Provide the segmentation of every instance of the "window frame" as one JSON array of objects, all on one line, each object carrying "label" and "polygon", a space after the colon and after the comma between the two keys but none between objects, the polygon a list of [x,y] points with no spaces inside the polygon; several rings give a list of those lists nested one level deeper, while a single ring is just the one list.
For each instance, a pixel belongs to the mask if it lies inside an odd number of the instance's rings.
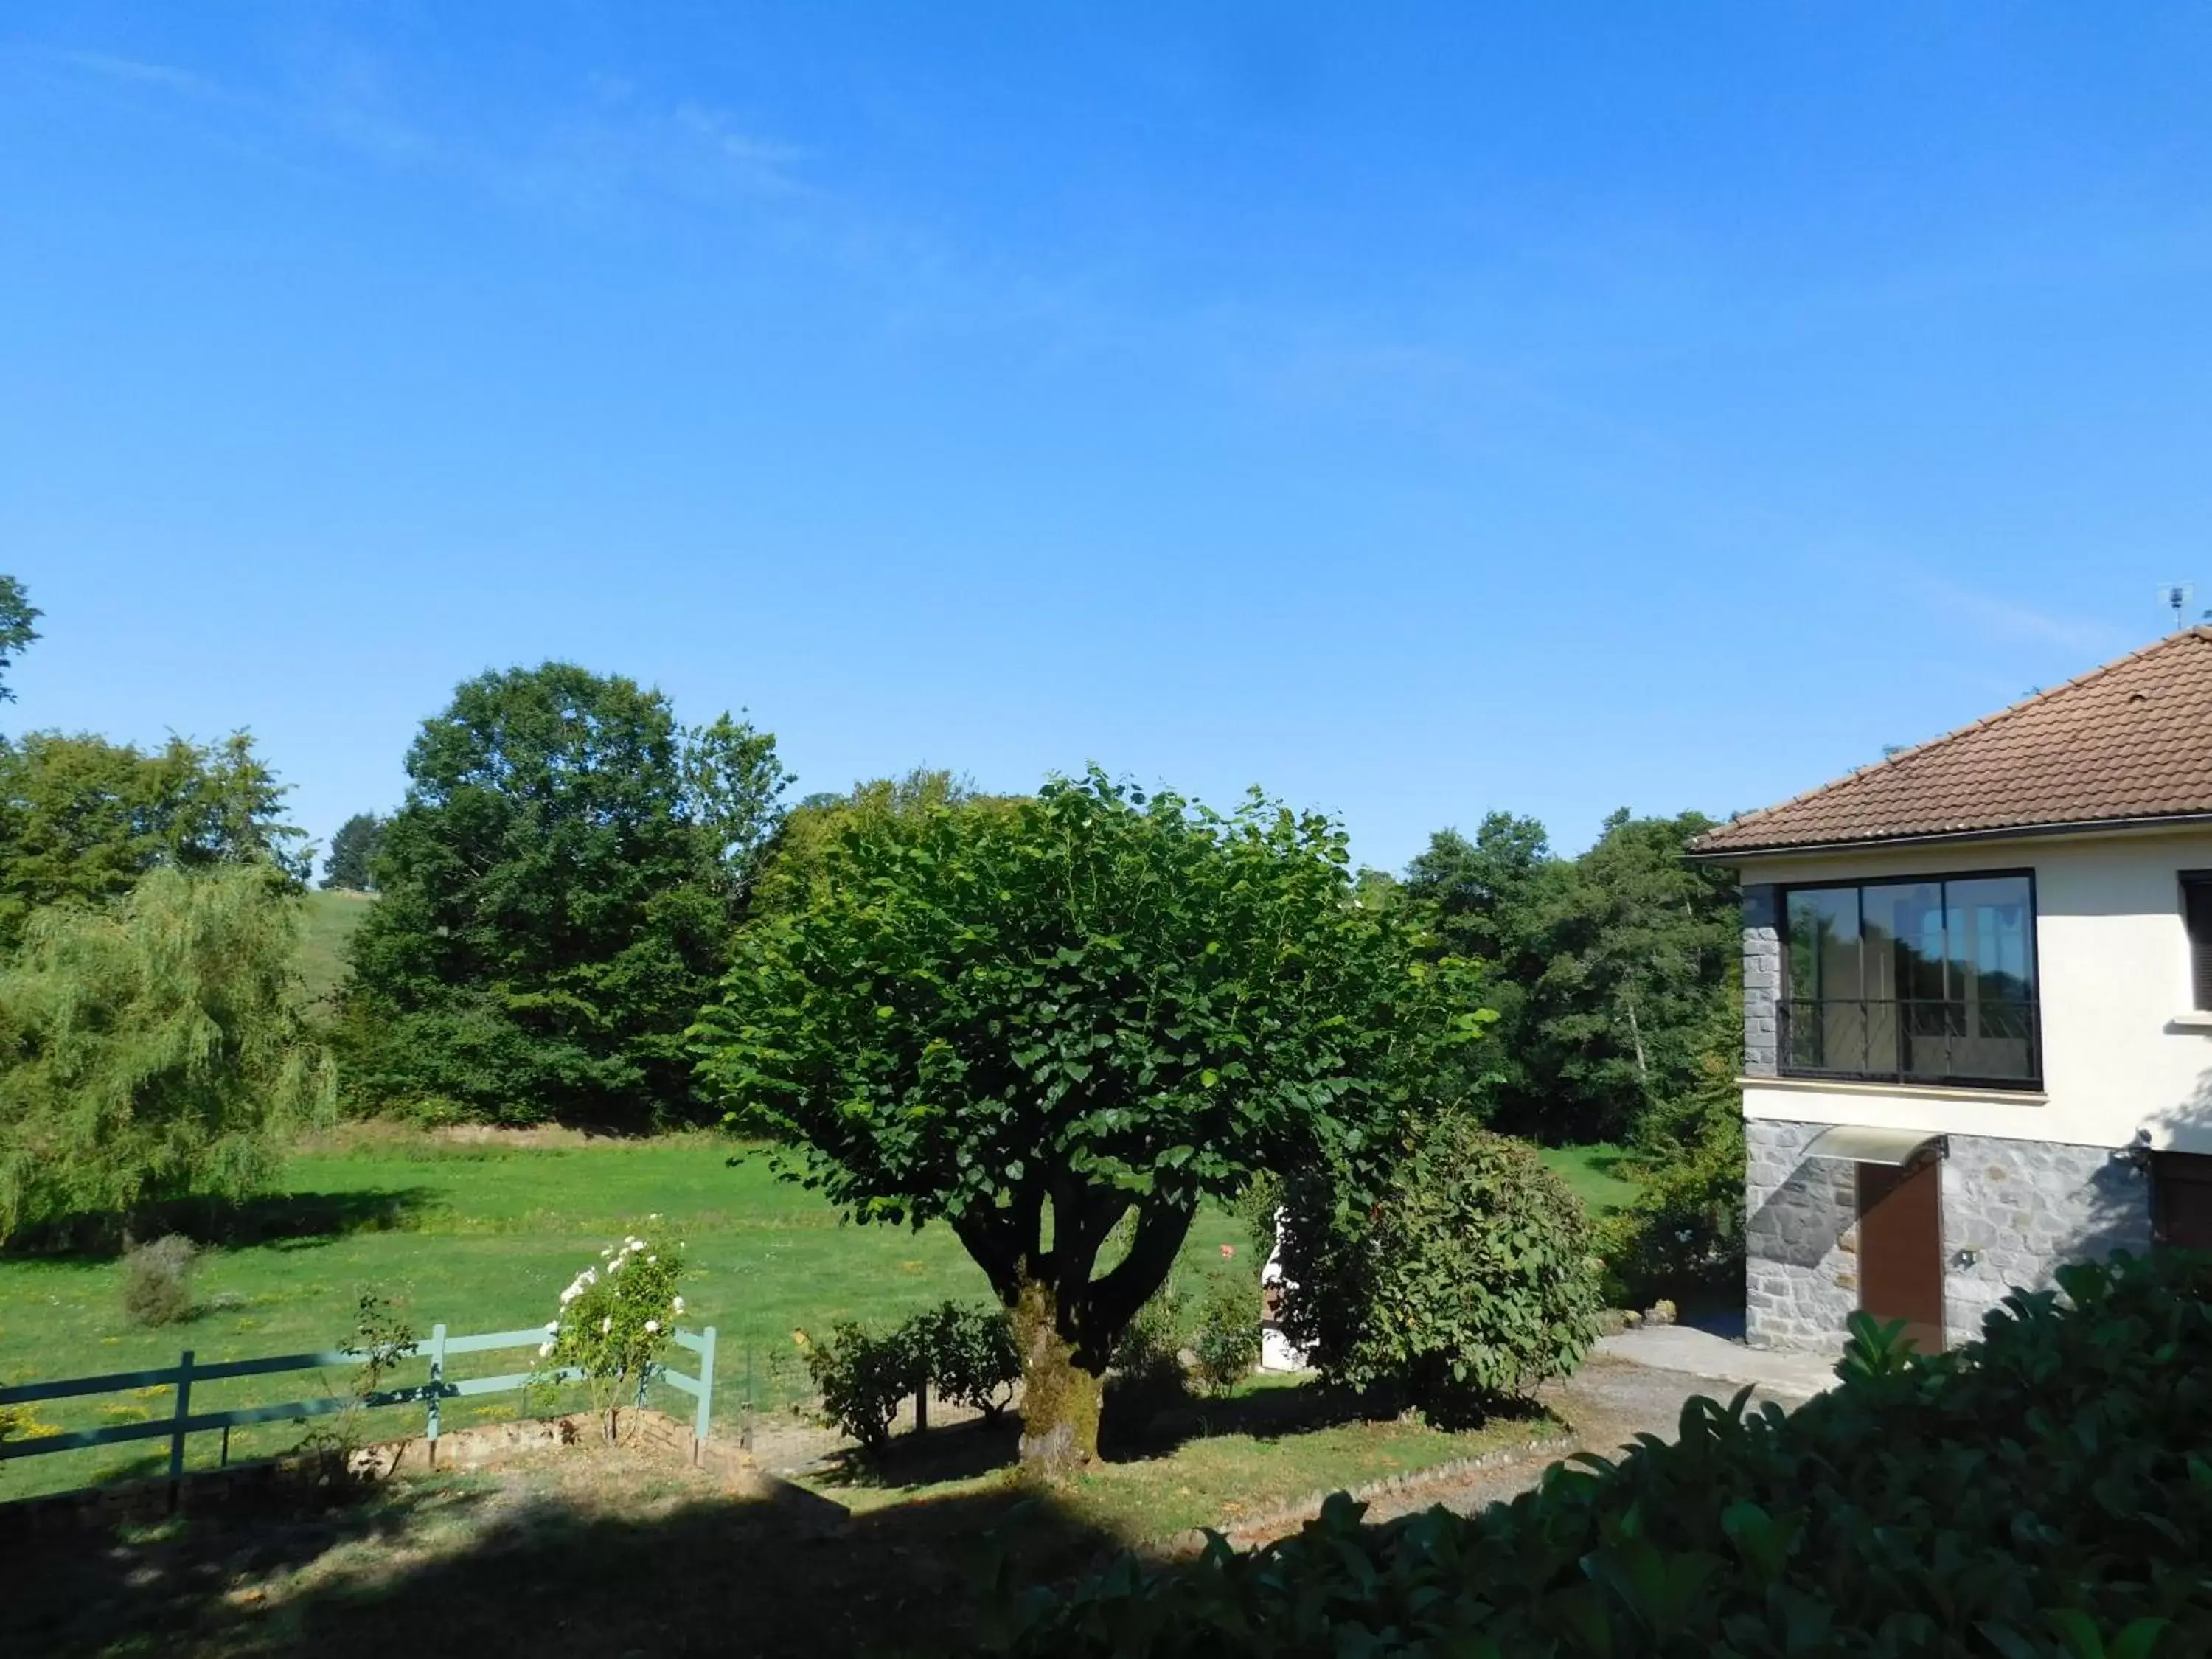
[{"label": "window frame", "polygon": [[[1778,1074],[1787,1078],[1887,1085],[1903,1087],[1965,1087],[2020,1094],[2040,1093],[2044,1086],[2039,934],[2039,893],[2033,867],[2001,867],[1858,878],[1838,878],[1778,884],[1778,932],[1780,946],[1780,994],[1778,1001],[1776,1059]],[[1798,892],[1934,884],[1944,894],[1947,966],[1948,962],[1948,884],[2001,878],[2021,878],[2027,882],[2028,914],[2026,936],[2029,983],[2028,1076],[2022,1078],[1996,1078],[1963,1073],[1916,1075],[1901,1071],[1858,1071],[1806,1066],[1792,1063],[1788,1024],[1792,1004],[1815,999],[1794,997],[1790,898]],[[1914,999],[1838,999],[1866,1004],[1877,1001],[1909,1002]],[[2212,885],[2212,871],[2205,871],[2199,873]],[[1863,896],[1859,906],[1863,928],[1865,907]]]},{"label": "window frame", "polygon": [[2192,1012],[2212,1012],[2212,965],[2204,959],[2212,954],[2212,939],[2199,941],[2191,916],[2191,890],[2201,889],[2212,895],[2212,869],[2183,869],[2177,872],[2177,896],[2188,956],[2191,993],[2191,1005]]}]

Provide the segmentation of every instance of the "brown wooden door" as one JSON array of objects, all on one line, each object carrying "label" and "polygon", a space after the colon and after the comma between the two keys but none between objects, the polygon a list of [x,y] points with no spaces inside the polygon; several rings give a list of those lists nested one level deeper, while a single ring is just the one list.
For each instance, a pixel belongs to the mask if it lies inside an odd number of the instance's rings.
[{"label": "brown wooden door", "polygon": [[2212,1249],[2212,1155],[2168,1153],[2153,1155],[2154,1203],[2157,1243],[2170,1249]]},{"label": "brown wooden door", "polygon": [[1942,1250],[1940,1160],[1925,1157],[1908,1169],[1866,1163],[1856,1165],[1861,1308],[1880,1322],[1905,1321],[1906,1339],[1926,1352],[1943,1347],[1943,1267]]}]

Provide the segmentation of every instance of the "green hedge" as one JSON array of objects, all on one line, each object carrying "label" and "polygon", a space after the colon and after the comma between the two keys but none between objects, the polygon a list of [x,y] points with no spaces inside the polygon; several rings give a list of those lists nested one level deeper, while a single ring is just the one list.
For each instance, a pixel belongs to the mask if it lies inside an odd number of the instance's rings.
[{"label": "green hedge", "polygon": [[1677,1440],[1555,1471],[1539,1491],[1468,1518],[1437,1510],[1383,1528],[1363,1528],[1358,1505],[1341,1497],[1297,1536],[1244,1555],[1217,1541],[1195,1565],[1154,1571],[1129,1557],[1074,1588],[1002,1595],[992,1633],[997,1652],[1025,1656],[1454,1656],[1455,1659],[1708,1659],[1709,1655],[1974,1656],[1976,1659],[2176,1659],[2212,1654],[2212,1256],[2176,1255],[2066,1269],[2061,1294],[2014,1292],[1975,1345],[1937,1356],[1913,1356],[1864,1319],[1856,1322],[1840,1386],[1793,1413],[1692,1400]]}]

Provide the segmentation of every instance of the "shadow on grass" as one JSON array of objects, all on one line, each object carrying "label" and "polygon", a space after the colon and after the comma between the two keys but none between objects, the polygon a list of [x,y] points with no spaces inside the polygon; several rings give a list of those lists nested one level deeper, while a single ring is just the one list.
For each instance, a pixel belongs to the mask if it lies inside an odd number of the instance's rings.
[{"label": "shadow on grass", "polygon": [[[1168,1457],[1194,1440],[1242,1435],[1264,1443],[1358,1422],[1389,1421],[1399,1414],[1395,1407],[1370,1395],[1310,1380],[1250,1389],[1226,1396],[1189,1395],[1142,1413],[1118,1406],[1110,1391],[1100,1437],[1101,1457],[1108,1463],[1135,1463]],[[1011,1415],[997,1424],[976,1419],[894,1437],[878,1453],[849,1448],[825,1457],[817,1479],[825,1486],[852,1488],[913,1488],[969,1480],[1012,1468],[1018,1457],[1019,1424]],[[1498,1418],[1539,1415],[1538,1407],[1500,1407]]]},{"label": "shadow on grass", "polygon": [[420,1186],[401,1188],[263,1194],[240,1200],[194,1199],[154,1206],[131,1218],[107,1213],[82,1213],[58,1218],[9,1240],[5,1255],[110,1260],[122,1252],[126,1231],[142,1239],[180,1232],[203,1246],[311,1248],[358,1233],[407,1231],[445,1199],[437,1188]]},{"label": "shadow on grass", "polygon": [[793,1489],[769,1498],[721,1495],[702,1479],[664,1479],[661,1492],[580,1506],[554,1494],[520,1492],[480,1479],[398,1485],[345,1507],[241,1517],[189,1516],[161,1526],[44,1539],[9,1563],[22,1586],[0,1600],[0,1653],[237,1656],[312,1653],[323,1659],[405,1654],[607,1659],[622,1655],[962,1652],[975,1646],[980,1584],[996,1570],[1017,1583],[1051,1582],[1082,1570],[1116,1541],[1080,1522],[1053,1498],[1024,1495],[1009,1482],[985,1492],[900,1504],[848,1519],[839,1505]]}]

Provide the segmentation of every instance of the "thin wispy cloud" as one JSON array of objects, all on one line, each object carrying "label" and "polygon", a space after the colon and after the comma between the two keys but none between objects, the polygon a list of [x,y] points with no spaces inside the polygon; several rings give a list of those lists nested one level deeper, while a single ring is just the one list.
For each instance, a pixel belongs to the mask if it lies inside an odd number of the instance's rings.
[{"label": "thin wispy cloud", "polygon": [[726,112],[688,103],[678,107],[672,118],[675,128],[701,145],[726,168],[731,182],[749,190],[774,194],[796,194],[804,188],[793,170],[805,157],[802,150],[741,130]]},{"label": "thin wispy cloud", "polygon": [[31,47],[23,54],[36,61],[58,69],[101,80],[192,95],[205,95],[216,90],[214,82],[193,71],[172,64],[88,51]]},{"label": "thin wispy cloud", "polygon": [[2056,615],[2013,599],[1974,590],[1942,578],[1917,574],[1911,580],[1926,598],[1989,633],[2005,639],[2057,647],[2073,653],[2110,654],[2124,648],[2129,642],[2116,628],[2101,622]]}]

